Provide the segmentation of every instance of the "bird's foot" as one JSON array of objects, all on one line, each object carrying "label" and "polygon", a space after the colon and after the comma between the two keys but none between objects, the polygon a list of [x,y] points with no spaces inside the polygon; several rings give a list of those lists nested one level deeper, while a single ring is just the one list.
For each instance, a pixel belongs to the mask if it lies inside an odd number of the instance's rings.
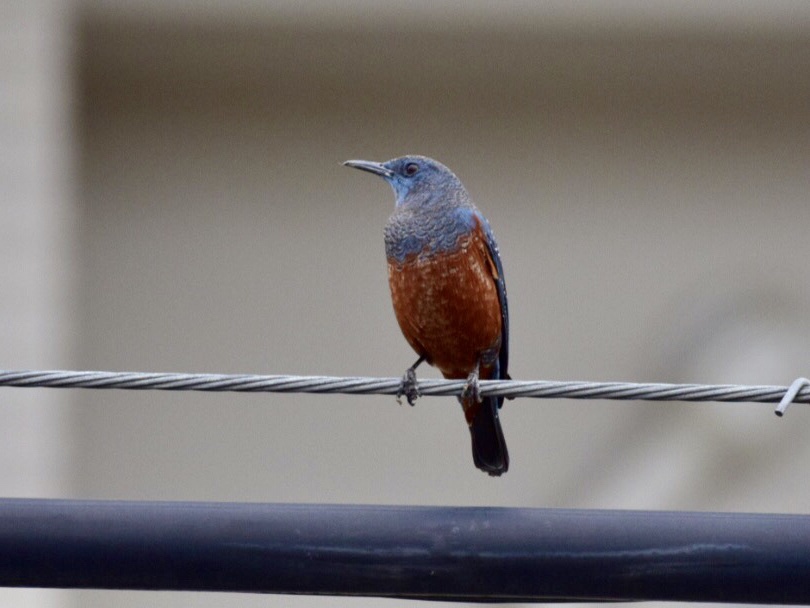
[{"label": "bird's foot", "polygon": [[401,398],[404,394],[407,400],[409,405],[414,406],[417,399],[420,395],[416,377],[415,367],[409,367],[406,371],[401,380],[396,396],[397,402],[401,405]]},{"label": "bird's foot", "polygon": [[461,398],[463,402],[473,400],[474,403],[482,403],[482,397],[480,393],[479,375],[477,368],[475,371],[469,374],[461,392]]}]

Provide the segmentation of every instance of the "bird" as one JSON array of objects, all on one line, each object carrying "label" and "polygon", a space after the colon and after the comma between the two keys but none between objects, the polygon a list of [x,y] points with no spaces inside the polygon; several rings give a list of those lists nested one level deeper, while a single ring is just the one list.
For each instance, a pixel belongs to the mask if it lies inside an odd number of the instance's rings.
[{"label": "bird", "polygon": [[500,253],[489,222],[477,208],[459,178],[443,164],[425,156],[407,155],[384,162],[347,160],[344,165],[380,176],[392,187],[396,198],[394,209],[384,229],[389,284],[395,315],[404,337],[419,357],[404,373],[397,398],[404,395],[412,406],[419,395],[416,368],[424,362],[436,367],[447,379],[466,379],[459,399],[471,434],[473,460],[476,467],[492,476],[501,476],[509,469],[509,456],[499,416],[504,397],[481,397],[479,379],[508,379],[509,323],[506,286]]}]

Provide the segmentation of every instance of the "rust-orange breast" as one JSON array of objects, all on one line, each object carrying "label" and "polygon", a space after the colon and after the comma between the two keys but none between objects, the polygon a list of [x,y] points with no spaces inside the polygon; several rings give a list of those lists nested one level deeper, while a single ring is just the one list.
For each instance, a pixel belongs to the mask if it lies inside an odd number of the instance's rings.
[{"label": "rust-orange breast", "polygon": [[[471,233],[460,238],[457,248],[453,252],[411,256],[402,264],[390,259],[388,265],[389,281],[395,313],[404,336],[418,354],[424,356],[448,378],[464,378],[473,370],[478,359],[484,352],[497,352],[501,341],[502,322],[500,306],[496,284],[497,271],[490,255],[485,236],[478,226]],[[485,366],[481,371],[481,378],[489,377],[489,369]]]}]

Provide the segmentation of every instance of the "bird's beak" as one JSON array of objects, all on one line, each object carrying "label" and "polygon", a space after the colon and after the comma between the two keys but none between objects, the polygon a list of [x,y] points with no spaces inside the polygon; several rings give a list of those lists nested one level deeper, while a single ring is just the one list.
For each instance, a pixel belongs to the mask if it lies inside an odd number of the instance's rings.
[{"label": "bird's beak", "polygon": [[382,164],[381,163],[363,160],[348,160],[343,163],[346,167],[347,166],[372,173],[383,177],[388,178],[393,176],[393,172]]}]

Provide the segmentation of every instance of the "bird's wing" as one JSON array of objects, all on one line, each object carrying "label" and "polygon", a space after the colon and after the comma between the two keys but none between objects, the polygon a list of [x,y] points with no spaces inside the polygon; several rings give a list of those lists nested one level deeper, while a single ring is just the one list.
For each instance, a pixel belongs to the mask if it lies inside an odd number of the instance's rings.
[{"label": "bird's wing", "polygon": [[509,335],[509,325],[508,302],[503,269],[498,247],[489,223],[477,210],[475,215],[486,237],[488,255],[494,269],[493,276],[496,282],[498,296],[500,304],[502,320],[502,329],[501,346],[499,354],[498,379],[508,379]]}]

